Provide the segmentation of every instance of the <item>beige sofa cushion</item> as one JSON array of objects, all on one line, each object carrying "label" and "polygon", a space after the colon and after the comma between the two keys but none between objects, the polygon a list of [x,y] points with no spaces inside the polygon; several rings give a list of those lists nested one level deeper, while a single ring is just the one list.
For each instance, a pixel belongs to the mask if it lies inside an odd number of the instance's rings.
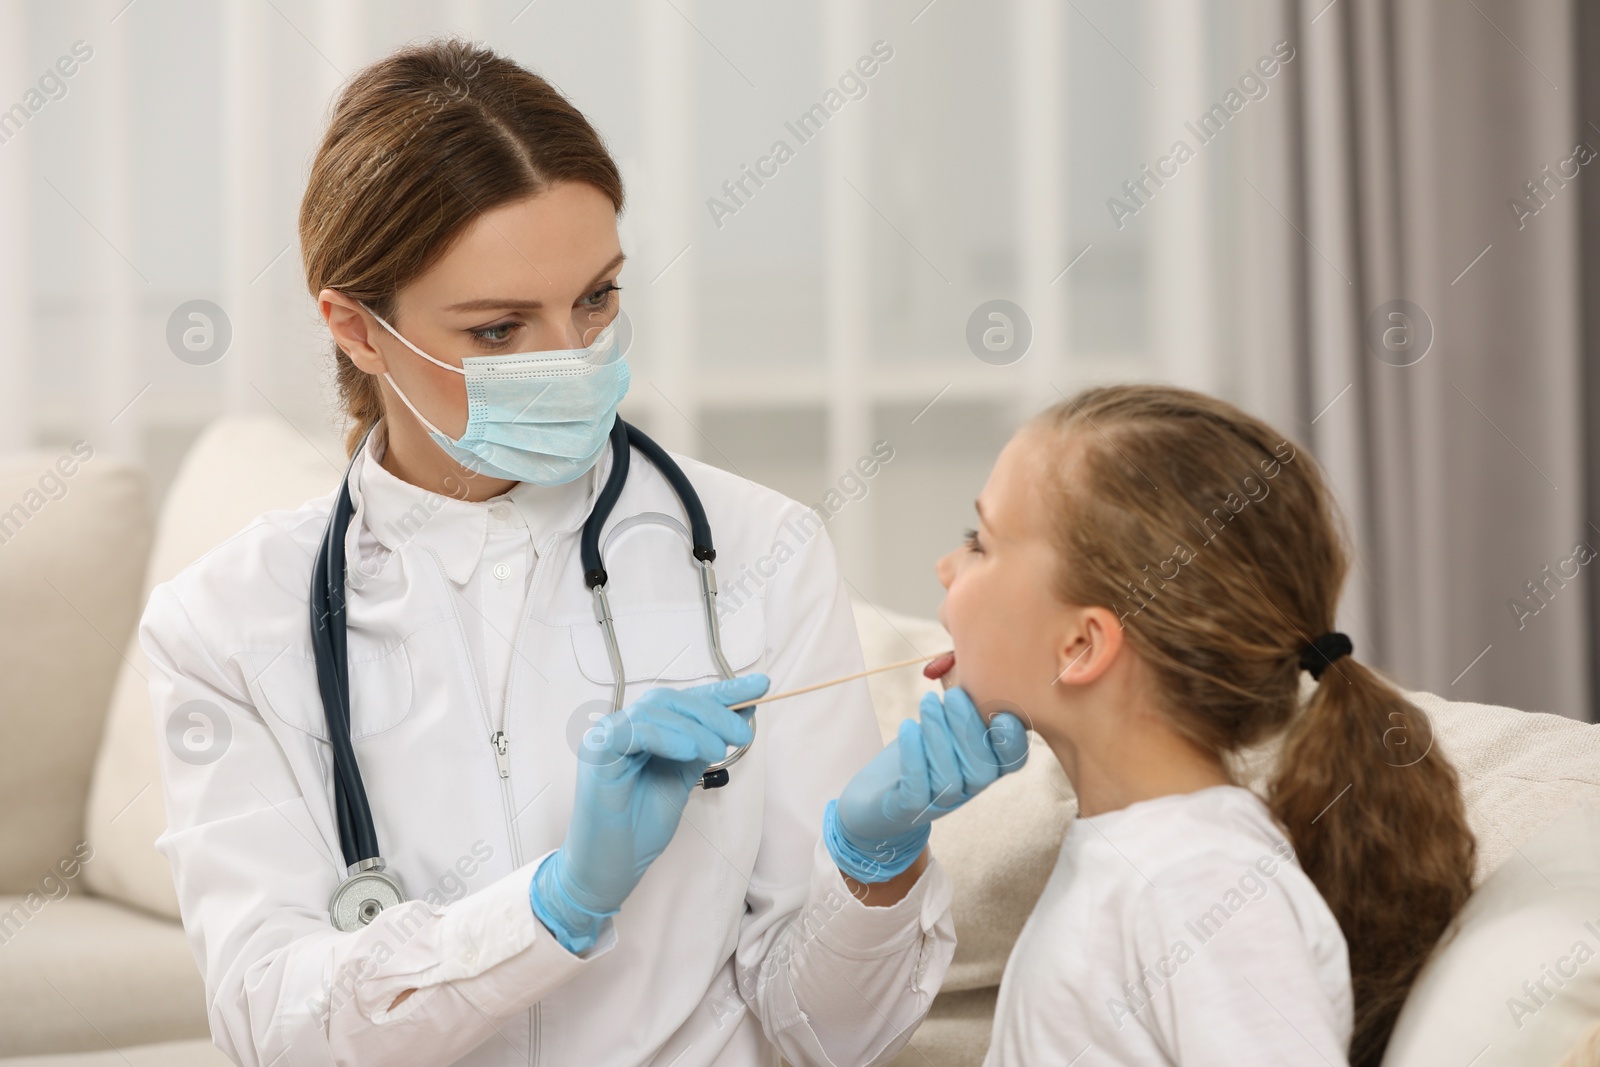
[{"label": "beige sofa cushion", "polygon": [[11,916],[0,952],[0,1056],[94,1050],[208,1035],[204,987],[182,927],[108,901],[72,892],[32,910],[23,897],[0,897],[0,922]]},{"label": "beige sofa cushion", "polygon": [[[345,458],[337,441],[330,437],[313,442],[280,417],[229,417],[210,424],[187,454],[163,507],[143,589],[145,593],[239,531],[266,510],[294,507],[335,487],[344,471]],[[118,637],[128,636],[126,658],[118,675],[88,801],[87,835],[95,850],[95,861],[84,868],[92,891],[177,920],[179,914],[168,862],[153,846],[166,821],[145,675],[147,670],[141,647],[130,632],[134,618]],[[141,612],[145,594],[136,598]]]},{"label": "beige sofa cushion", "polygon": [[1519,846],[1518,854],[1502,863],[1473,896],[1458,918],[1456,933],[1421,974],[1397,1022],[1384,1062],[1385,1067],[1518,1067],[1553,1064],[1575,1046],[1600,1014],[1600,804],[1576,805]]},{"label": "beige sofa cushion", "polygon": [[7,455],[0,463],[0,627],[0,893],[29,893],[83,842],[85,800],[114,679],[122,665],[121,653],[137,622],[138,596],[151,536],[146,477],[136,468],[96,453],[89,442],[76,453],[69,447]]},{"label": "beige sofa cushion", "polygon": [[3,1061],[5,1067],[231,1067],[232,1062],[208,1038],[177,1042],[167,1042],[90,1052],[9,1058]]}]

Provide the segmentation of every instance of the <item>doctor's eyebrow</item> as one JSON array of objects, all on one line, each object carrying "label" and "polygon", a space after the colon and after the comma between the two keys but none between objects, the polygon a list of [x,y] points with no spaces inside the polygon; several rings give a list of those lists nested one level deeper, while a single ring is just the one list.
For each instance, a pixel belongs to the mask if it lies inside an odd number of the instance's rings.
[{"label": "doctor's eyebrow", "polygon": [[[445,306],[444,311],[479,311],[503,308],[519,310],[536,310],[544,307],[542,302],[522,299],[500,298],[483,298]],[[619,267],[626,260],[626,254],[620,252],[591,279],[586,289],[595,285],[604,277]]]}]

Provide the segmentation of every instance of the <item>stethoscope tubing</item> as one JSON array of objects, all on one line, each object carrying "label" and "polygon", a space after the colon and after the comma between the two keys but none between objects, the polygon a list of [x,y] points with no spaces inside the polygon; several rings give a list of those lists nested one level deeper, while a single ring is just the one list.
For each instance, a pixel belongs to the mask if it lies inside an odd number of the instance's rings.
[{"label": "stethoscope tubing", "polygon": [[[312,641],[334,766],[335,809],[348,882],[384,871],[373,820],[351,739],[345,584],[346,571],[345,536],[354,511],[348,477],[377,424],[376,420],[356,444],[314,563],[309,602]],[[612,467],[580,536],[580,556],[613,671],[612,712],[620,711],[627,678],[607,599],[608,576],[603,565],[599,536],[625,485],[634,447],[646,456],[671,486],[688,518],[691,553],[698,566],[709,643],[716,668],[726,679],[735,676],[722,647],[716,611],[715,550],[704,508],[686,474],[655,441],[617,416],[611,432]],[[698,784],[713,789],[729,781],[726,768],[743,756],[753,739],[707,767]],[[334,894],[336,905],[347,884]]]},{"label": "stethoscope tubing", "polygon": [[349,473],[374,427],[369,427],[353,454],[314,564],[310,601],[312,642],[334,764],[335,803],[343,855],[348,868],[379,854],[373,820],[350,737],[350,709],[344,586],[346,563],[343,532],[347,530],[353,509],[349,488]]}]

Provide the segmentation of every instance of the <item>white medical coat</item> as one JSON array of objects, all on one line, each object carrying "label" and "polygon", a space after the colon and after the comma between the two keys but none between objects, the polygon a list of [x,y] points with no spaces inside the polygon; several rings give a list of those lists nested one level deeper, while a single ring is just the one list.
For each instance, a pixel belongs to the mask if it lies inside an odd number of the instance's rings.
[{"label": "white medical coat", "polygon": [[[865,681],[762,706],[753,743],[722,789],[692,791],[674,839],[586,954],[569,954],[533,914],[527,892],[534,867],[562,842],[571,814],[578,738],[608,706],[612,675],[578,557],[579,532],[611,462],[609,451],[587,478],[552,491],[523,482],[495,501],[469,502],[420,490],[378,468],[381,424],[350,475],[355,514],[346,538],[351,737],[383,857],[411,898],[349,934],[329,925],[328,900],[345,873],[334,810],[331,753],[310,640],[308,593],[313,558],[338,491],[263,516],[152,592],[140,626],[158,737],[177,737],[168,724],[201,723],[214,746],[197,758],[172,741],[160,747],[168,826],[155,843],[171,864],[186,933],[203,974],[214,1043],[241,1065],[755,1065],[882,1064],[902,1048],[940,986],[954,950],[950,881],[935,859],[896,906],[868,908],[852,897],[819,838],[823,807],[881,747]],[[861,670],[859,640],[828,537],[815,513],[766,488],[684,457],[676,457],[699,493],[716,539],[723,649],[736,672],[767,672],[776,691]],[[653,523],[624,530],[604,558],[630,702],[652,685],[685,686],[715,681],[694,565],[682,539]],[[682,518],[680,503],[651,463],[635,451],[625,489],[605,528],[646,511]],[[515,552],[490,529],[510,501],[527,530],[528,576],[516,579]],[[495,666],[496,603],[516,616]],[[362,483],[390,482],[363,502]],[[484,557],[498,543],[505,566]]]}]

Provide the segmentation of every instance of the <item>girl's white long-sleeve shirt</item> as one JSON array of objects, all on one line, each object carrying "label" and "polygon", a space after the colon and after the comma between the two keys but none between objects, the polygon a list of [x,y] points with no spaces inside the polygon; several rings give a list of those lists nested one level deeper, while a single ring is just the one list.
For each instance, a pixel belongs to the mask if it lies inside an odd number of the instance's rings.
[{"label": "girl's white long-sleeve shirt", "polygon": [[1003,975],[986,1067],[1149,1065],[1280,1067],[1290,1064],[1345,1065],[1354,1020],[1346,941],[1329,907],[1294,858],[1293,848],[1263,802],[1245,788],[1225,785],[1152,799],[1072,822],[1047,885],[1012,951]]},{"label": "girl's white long-sleeve shirt", "polygon": [[[756,739],[723,788],[692,792],[676,835],[590,951],[570,954],[534,916],[527,894],[534,867],[563,841],[572,810],[577,744],[609,706],[612,671],[581,572],[577,537],[612,457],[582,479],[550,490],[525,483],[481,504],[427,492],[382,469],[382,425],[350,475],[355,514],[346,538],[351,731],[382,854],[410,898],[353,933],[329,925],[328,899],[345,874],[333,802],[331,752],[311,648],[308,594],[312,563],[335,493],[265,515],[152,592],[140,627],[154,715],[160,746],[167,826],[155,844],[171,863],[185,931],[203,974],[213,1042],[238,1065],[644,1065],[755,1067],[777,1062],[835,1067],[886,1063],[924,1017],[954,954],[950,881],[935,859],[896,906],[868,907],[853,898],[819,838],[824,806],[882,746],[865,681],[794,698],[757,713]],[[861,670],[861,648],[827,534],[815,512],[743,479],[679,456],[703,503],[716,539],[723,649],[737,673],[767,672],[774,692]],[[653,685],[688,686],[715,680],[693,559],[678,533],[652,522],[623,529],[605,554],[629,701]],[[683,518],[679,502],[653,466],[637,456],[605,534],[642,512]]]}]

